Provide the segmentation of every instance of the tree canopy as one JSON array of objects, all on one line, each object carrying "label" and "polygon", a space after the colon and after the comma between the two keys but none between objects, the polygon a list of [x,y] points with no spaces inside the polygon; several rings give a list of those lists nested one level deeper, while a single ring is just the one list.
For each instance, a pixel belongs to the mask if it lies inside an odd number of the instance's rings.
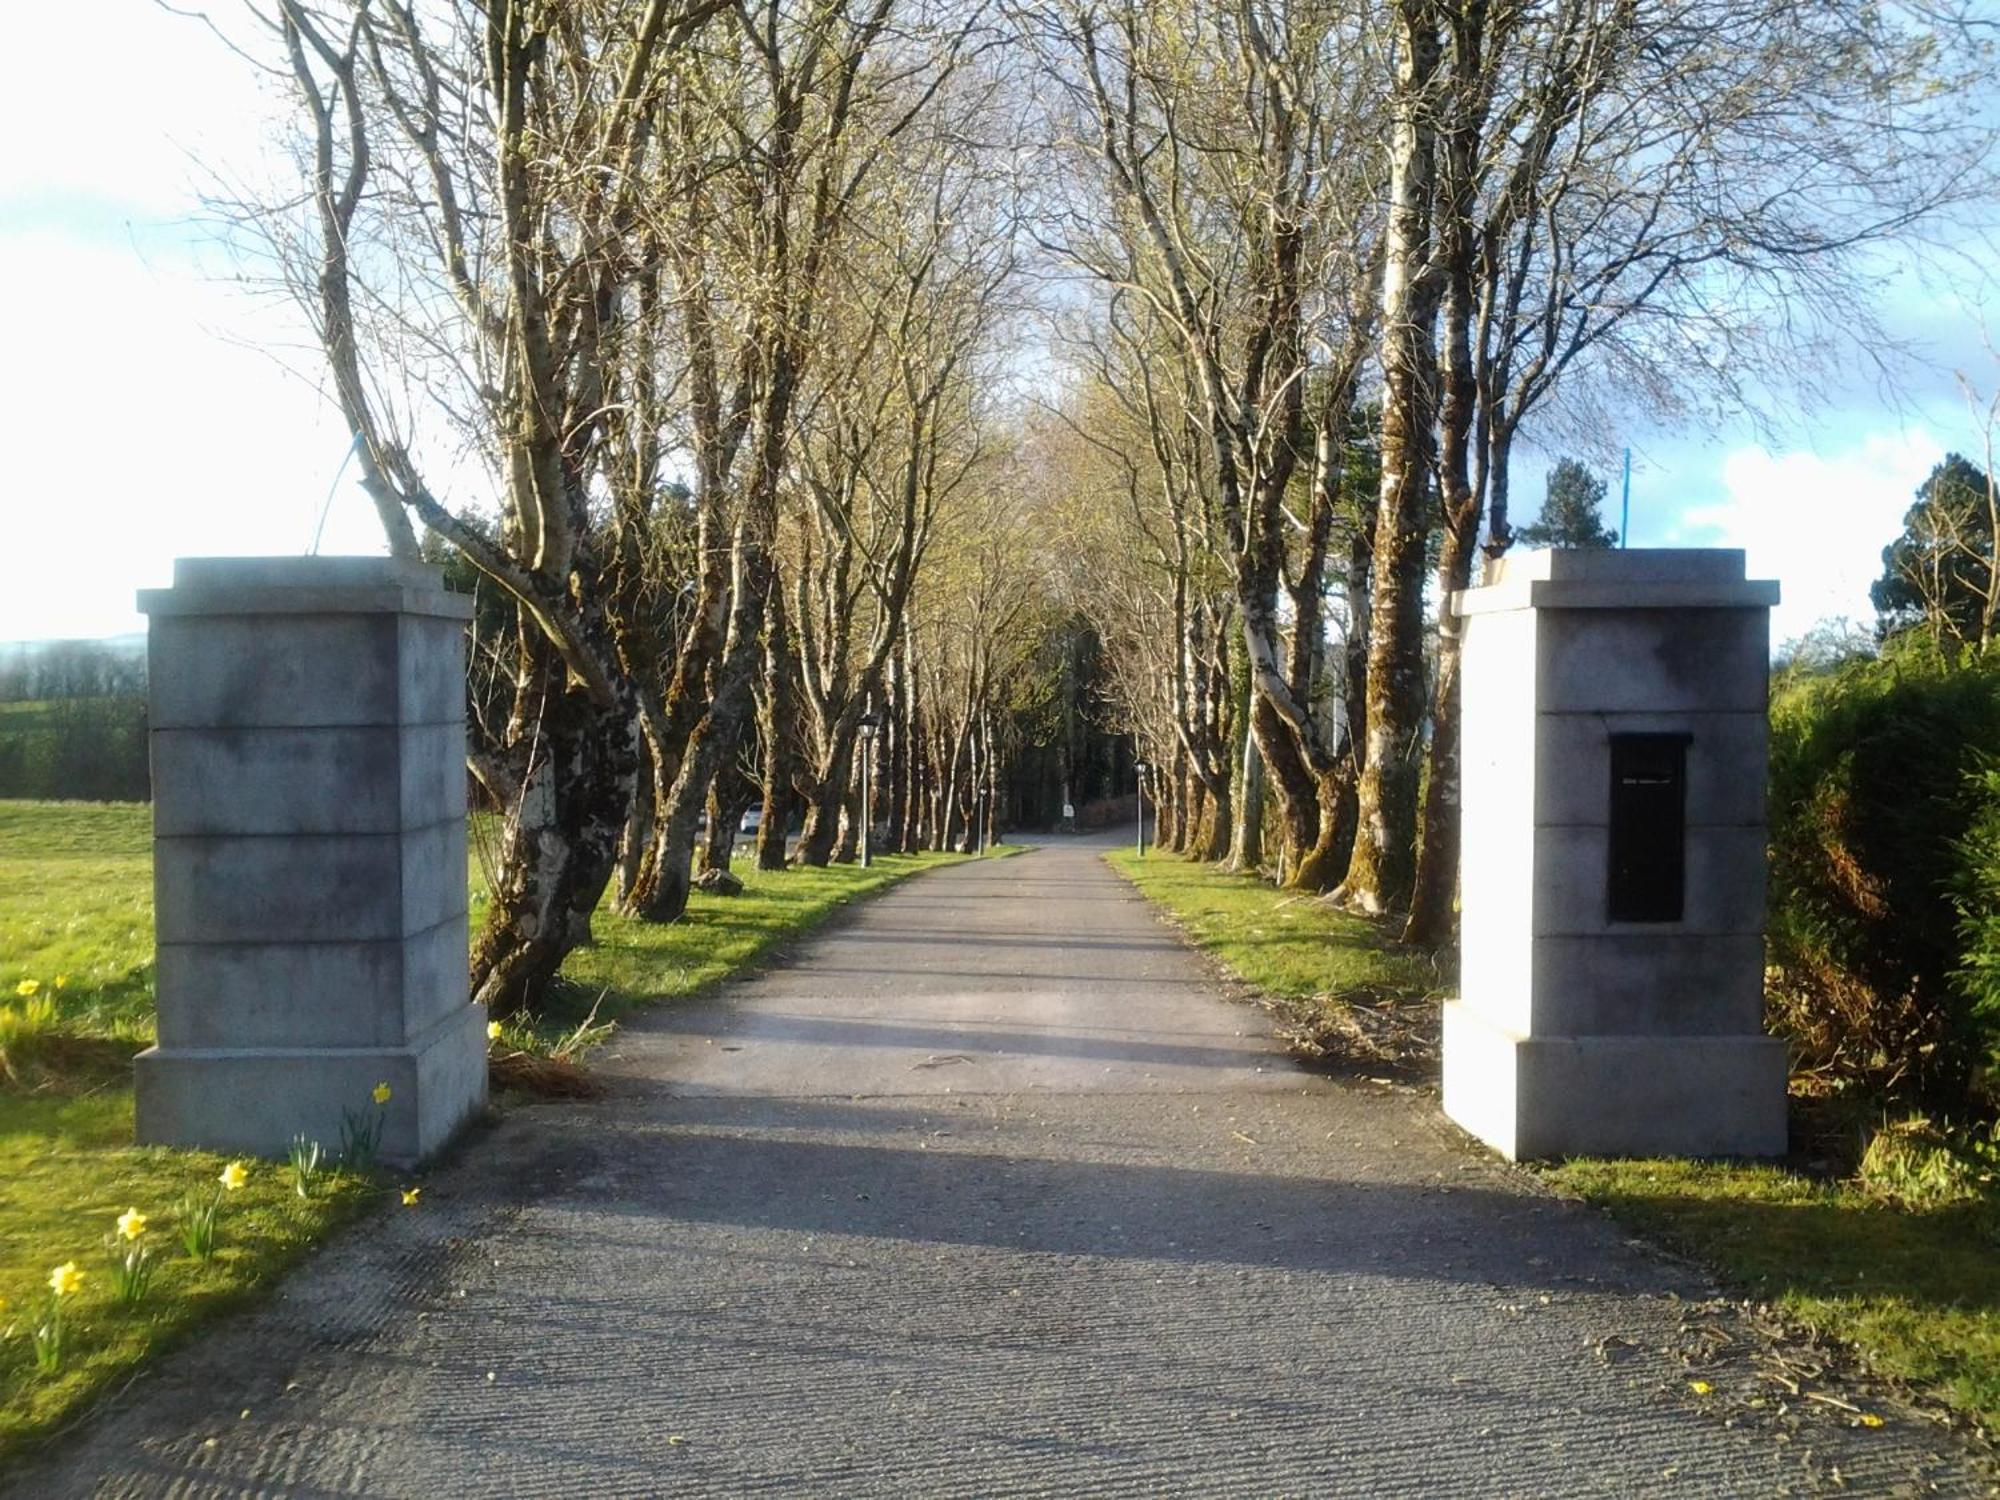
[{"label": "tree canopy", "polygon": [[[1951,5],[1751,0],[1495,5],[1467,0],[949,0],[273,0],[262,62],[289,90],[298,178],[234,210],[265,233],[274,278],[307,309],[390,547],[448,546],[483,592],[474,769],[502,830],[474,984],[498,1008],[534,1003],[609,888],[630,913],[667,922],[684,910],[700,827],[761,796],[760,863],[850,858],[864,821],[901,847],[973,845],[1033,804],[1009,779],[1101,790],[1144,760],[1168,845],[1207,858],[1262,850],[1279,879],[1370,912],[1407,911],[1409,937],[1440,942],[1452,925],[1458,803],[1458,624],[1429,606],[1514,542],[1508,503],[1517,442],[1605,416],[1606,391],[1661,420],[1750,405],[1767,382],[1808,379],[1829,343],[1875,337],[1863,295],[1878,247],[1952,231],[1961,208],[1991,200],[1993,134],[1975,107],[1991,68]],[[1953,498],[1924,512],[1958,550],[1931,572],[1987,600],[1937,606],[1954,632],[1990,633],[1993,556],[1962,537],[1977,513]],[[1599,480],[1565,460],[1527,540],[1608,546]],[[439,497],[468,454],[486,483],[468,508]],[[866,806],[859,766],[882,762]]]}]

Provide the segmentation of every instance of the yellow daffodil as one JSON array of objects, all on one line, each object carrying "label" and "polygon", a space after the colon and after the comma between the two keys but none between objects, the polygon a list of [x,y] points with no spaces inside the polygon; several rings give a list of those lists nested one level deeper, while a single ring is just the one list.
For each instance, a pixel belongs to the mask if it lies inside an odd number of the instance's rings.
[{"label": "yellow daffodil", "polygon": [[117,1230],[120,1236],[129,1241],[136,1240],[147,1231],[148,1216],[134,1208],[129,1208],[116,1220]]},{"label": "yellow daffodil", "polygon": [[226,1165],[219,1177],[220,1184],[228,1191],[234,1191],[244,1187],[248,1174],[246,1166],[240,1161],[233,1161]]},{"label": "yellow daffodil", "polygon": [[401,1191],[401,1200],[404,1206],[416,1206],[419,1201],[422,1189],[418,1187],[409,1187]]},{"label": "yellow daffodil", "polygon": [[502,1030],[501,1023],[497,1021],[489,1021],[487,1028],[487,1035],[490,1040],[499,1040]]},{"label": "yellow daffodil", "polygon": [[79,1290],[85,1275],[74,1262],[66,1262],[52,1269],[47,1283],[56,1297],[60,1298],[72,1295]]},{"label": "yellow daffodil", "polygon": [[1884,1425],[1884,1418],[1874,1413],[1865,1412],[1860,1414],[1858,1420],[1860,1425],[1871,1428],[1878,1428]]},{"label": "yellow daffodil", "polygon": [[374,1102],[379,1105],[386,1105],[392,1097],[392,1090],[386,1081],[377,1083],[372,1092],[372,1097]]},{"label": "yellow daffodil", "polygon": [[35,996],[41,987],[39,981],[32,979],[23,979],[17,984],[15,993],[19,996],[25,998]]},{"label": "yellow daffodil", "polygon": [[57,974],[54,979],[54,987],[58,990],[66,989],[67,981],[67,974]]}]

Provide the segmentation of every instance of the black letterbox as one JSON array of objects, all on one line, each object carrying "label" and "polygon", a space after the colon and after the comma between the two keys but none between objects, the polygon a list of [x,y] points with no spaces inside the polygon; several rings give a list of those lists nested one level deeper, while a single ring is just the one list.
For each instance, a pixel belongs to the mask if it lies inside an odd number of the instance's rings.
[{"label": "black letterbox", "polygon": [[1676,922],[1684,915],[1686,761],[1690,737],[1685,734],[1613,734],[1610,739],[1610,805],[1608,883],[1608,919],[1615,922]]}]

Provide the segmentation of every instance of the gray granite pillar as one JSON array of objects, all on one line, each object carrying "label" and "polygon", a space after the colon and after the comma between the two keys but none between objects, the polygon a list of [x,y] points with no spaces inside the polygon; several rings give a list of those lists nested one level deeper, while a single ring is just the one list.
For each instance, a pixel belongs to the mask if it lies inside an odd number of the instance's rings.
[{"label": "gray granite pillar", "polygon": [[[438,568],[380,557],[178,559],[172,588],[141,592],[139,608],[149,616],[150,748],[154,784],[157,1044],[136,1059],[138,1140],[281,1157],[296,1134],[339,1148],[345,1114],[382,1121],[381,1158],[404,1165],[435,1153],[485,1100],[485,1019],[468,995],[464,625],[471,601],[445,591]],[[380,1083],[391,1091],[385,1106],[371,1098]]]},{"label": "gray granite pillar", "polygon": [[1456,594],[1450,604],[1463,621],[1462,728],[1461,997],[1443,1007],[1443,1108],[1453,1119],[1510,1157],[1593,1155],[1777,1155],[1786,1149],[1786,1046],[1762,1033],[1769,614],[1778,585],[1746,579],[1741,551],[1664,550],[1519,552],[1503,558],[1486,585]]}]

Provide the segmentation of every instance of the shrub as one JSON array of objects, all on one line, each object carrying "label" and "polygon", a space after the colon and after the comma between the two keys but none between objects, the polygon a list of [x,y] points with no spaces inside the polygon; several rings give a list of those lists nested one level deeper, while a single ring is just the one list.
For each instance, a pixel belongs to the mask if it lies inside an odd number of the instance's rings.
[{"label": "shrub", "polygon": [[2000,893],[2000,781],[1988,769],[2000,751],[2000,663],[1951,666],[1915,643],[1891,646],[1882,656],[1780,675],[1772,706],[1769,998],[1774,1026],[1795,1041],[1800,1066],[1839,1084],[1861,1083],[1876,1093],[1917,1099],[1953,1111],[1970,1102],[2000,1033],[1993,989],[2000,989],[2000,920],[1992,916],[1992,899]]},{"label": "shrub", "polygon": [[150,794],[145,699],[107,697],[103,698],[58,698],[43,702],[0,703],[0,797],[69,800],[145,800]]},{"label": "shrub", "polygon": [[1977,806],[1966,833],[1956,844],[1958,862],[1954,892],[1960,944],[1960,965],[1953,977],[1967,1005],[1970,1024],[1976,1035],[1978,1051],[1974,1059],[1973,1091],[1988,1101],[2000,1103],[2000,763],[1988,762],[1972,774]]}]

